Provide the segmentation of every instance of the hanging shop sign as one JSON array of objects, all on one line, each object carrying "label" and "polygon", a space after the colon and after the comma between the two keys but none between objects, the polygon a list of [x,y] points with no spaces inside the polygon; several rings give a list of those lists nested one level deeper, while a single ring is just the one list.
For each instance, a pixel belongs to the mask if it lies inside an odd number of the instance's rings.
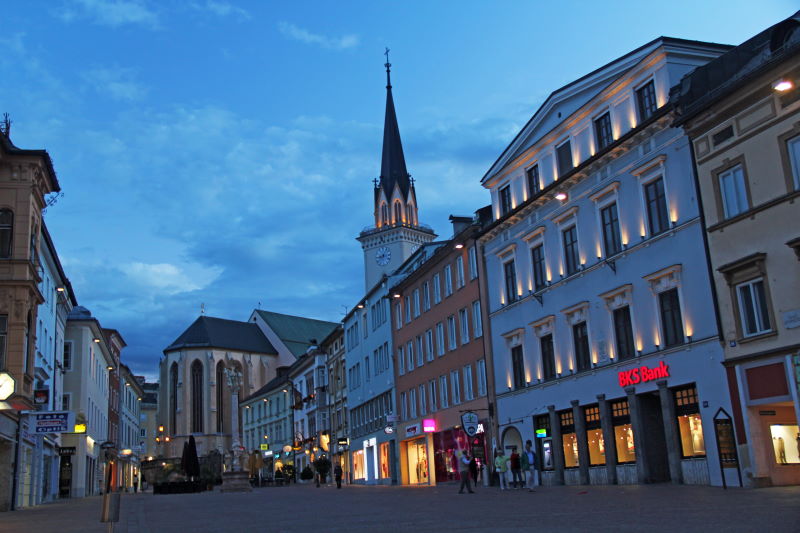
[{"label": "hanging shop sign", "polygon": [[338,438],[337,441],[337,445],[340,446],[348,446],[349,444],[349,438],[345,438],[347,437],[343,438]]},{"label": "hanging shop sign", "polygon": [[49,401],[49,389],[35,389],[34,392],[34,404],[39,405],[46,405]]},{"label": "hanging shop sign", "polygon": [[420,424],[414,424],[412,425],[406,426],[405,431],[406,438],[407,437],[413,437],[419,435],[421,432]]},{"label": "hanging shop sign", "polygon": [[69,432],[75,425],[75,416],[73,412],[69,411],[52,411],[48,412],[42,412],[32,413],[30,416],[32,422],[34,433],[38,434],[53,433],[60,433]]},{"label": "hanging shop sign", "polygon": [[546,438],[547,436],[547,430],[542,428],[540,429],[536,429],[536,430],[535,434],[536,438]]},{"label": "hanging shop sign", "polygon": [[260,450],[265,451],[269,450],[269,445],[267,444],[260,444]]},{"label": "hanging shop sign", "polygon": [[394,433],[394,429],[393,426],[389,425],[384,428],[384,433],[387,434],[392,434]]},{"label": "hanging shop sign", "polygon": [[422,424],[423,432],[428,433],[432,432],[436,432],[436,420],[434,419],[423,419]]},{"label": "hanging shop sign", "polygon": [[669,367],[662,360],[656,368],[650,368],[646,366],[642,366],[628,370],[618,372],[618,379],[620,387],[626,387],[655,380],[669,377]]},{"label": "hanging shop sign", "polygon": [[479,417],[475,412],[471,411],[466,412],[462,413],[461,418],[463,428],[467,435],[471,437],[477,434],[479,425]]},{"label": "hanging shop sign", "polygon": [[75,455],[76,451],[76,447],[59,447],[58,450],[60,456],[68,456]]}]

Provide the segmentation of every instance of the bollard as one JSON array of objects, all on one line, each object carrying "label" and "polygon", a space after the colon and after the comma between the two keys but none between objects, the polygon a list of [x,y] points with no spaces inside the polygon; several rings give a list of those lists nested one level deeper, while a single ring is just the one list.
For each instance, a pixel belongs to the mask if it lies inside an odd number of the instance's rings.
[{"label": "bollard", "polygon": [[103,497],[101,517],[100,521],[108,523],[108,531],[112,533],[114,523],[119,521],[120,501],[121,493],[112,493],[106,492]]}]

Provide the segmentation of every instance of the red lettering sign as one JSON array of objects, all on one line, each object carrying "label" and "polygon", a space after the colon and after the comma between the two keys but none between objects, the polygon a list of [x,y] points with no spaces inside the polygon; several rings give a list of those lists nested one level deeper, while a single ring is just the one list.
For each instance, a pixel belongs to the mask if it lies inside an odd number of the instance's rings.
[{"label": "red lettering sign", "polygon": [[643,366],[618,372],[618,382],[621,387],[626,387],[655,380],[669,377],[669,367],[662,360],[656,368],[650,368]]}]

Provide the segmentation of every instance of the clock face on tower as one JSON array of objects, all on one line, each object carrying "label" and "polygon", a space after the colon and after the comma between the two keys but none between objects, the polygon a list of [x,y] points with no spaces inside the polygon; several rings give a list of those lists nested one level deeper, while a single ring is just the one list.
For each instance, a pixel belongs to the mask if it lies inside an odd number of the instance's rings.
[{"label": "clock face on tower", "polygon": [[390,262],[391,258],[391,252],[389,248],[384,246],[380,248],[376,251],[375,258],[377,264],[381,266],[386,266]]}]

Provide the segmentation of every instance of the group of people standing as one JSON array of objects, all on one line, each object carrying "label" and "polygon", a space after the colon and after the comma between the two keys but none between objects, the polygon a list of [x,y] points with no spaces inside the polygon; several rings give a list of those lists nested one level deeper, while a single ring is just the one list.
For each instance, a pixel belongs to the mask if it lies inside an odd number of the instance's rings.
[{"label": "group of people standing", "polygon": [[498,474],[500,486],[501,490],[509,490],[508,484],[507,473],[510,469],[512,476],[512,482],[515,489],[521,489],[527,487],[530,492],[534,492],[534,487],[538,482],[536,464],[536,456],[533,450],[531,440],[526,440],[525,449],[520,455],[514,447],[510,456],[506,456],[503,450],[496,450],[494,462],[495,470]]}]

